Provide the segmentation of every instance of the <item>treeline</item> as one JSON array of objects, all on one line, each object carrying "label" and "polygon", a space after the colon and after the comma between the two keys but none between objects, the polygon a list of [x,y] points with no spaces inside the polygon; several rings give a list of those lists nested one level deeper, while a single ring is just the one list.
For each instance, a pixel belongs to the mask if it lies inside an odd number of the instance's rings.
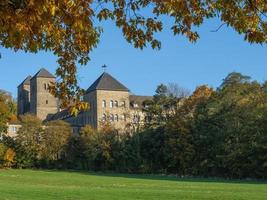
[{"label": "treeline", "polygon": [[16,101],[13,101],[11,94],[6,91],[0,89],[0,133],[8,131],[7,130],[7,122],[14,122],[17,120],[16,115],[17,110],[17,106],[15,102]]},{"label": "treeline", "polygon": [[267,178],[267,82],[261,84],[239,73],[231,73],[223,81],[220,87],[215,90],[207,86],[199,86],[191,95],[186,96],[187,92],[176,87],[159,86],[156,91],[153,100],[145,102],[144,111],[146,115],[145,124],[139,124],[137,131],[127,131],[120,133],[109,124],[104,124],[101,130],[97,131],[87,126],[82,129],[79,136],[71,136],[71,131],[69,125],[60,121],[50,122],[44,130],[40,122],[37,123],[35,118],[31,116],[22,116],[22,126],[15,140],[3,137],[2,144],[6,149],[13,150],[13,160],[7,162],[7,155],[2,154],[2,163],[14,167],[36,167],[67,168],[89,170],[107,170],[131,173],[152,173],[175,174],[183,176],[200,176],[234,178]]}]

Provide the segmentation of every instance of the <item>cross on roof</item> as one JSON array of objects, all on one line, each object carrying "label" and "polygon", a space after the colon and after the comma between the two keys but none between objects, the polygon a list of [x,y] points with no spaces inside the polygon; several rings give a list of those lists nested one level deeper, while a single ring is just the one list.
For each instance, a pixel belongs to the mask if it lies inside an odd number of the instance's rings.
[{"label": "cross on roof", "polygon": [[105,64],[102,66],[104,73],[106,70],[107,66]]}]

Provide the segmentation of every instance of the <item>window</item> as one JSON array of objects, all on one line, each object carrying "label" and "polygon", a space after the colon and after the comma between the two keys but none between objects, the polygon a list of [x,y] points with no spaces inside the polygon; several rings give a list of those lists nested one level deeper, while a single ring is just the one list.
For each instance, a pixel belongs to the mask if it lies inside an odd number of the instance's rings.
[{"label": "window", "polygon": [[114,104],[115,107],[118,107],[118,101],[115,101]]},{"label": "window", "polygon": [[17,127],[12,126],[14,127],[12,127],[12,132],[15,133],[17,132]]},{"label": "window", "polygon": [[123,114],[122,116],[122,120],[125,121],[126,121],[126,114]]},{"label": "window", "polygon": [[106,121],[106,114],[103,114],[102,117],[102,121]]},{"label": "window", "polygon": [[113,122],[114,120],[114,115],[112,114],[110,114],[110,121]]},{"label": "window", "polygon": [[110,102],[110,108],[113,108],[114,107],[114,103],[112,99]]},{"label": "window", "polygon": [[122,104],[122,108],[123,106],[125,109],[126,105],[125,101],[122,101],[121,106]]},{"label": "window", "polygon": [[137,103],[134,103],[133,106],[134,108],[138,108],[139,107]]},{"label": "window", "polygon": [[106,101],[104,99],[102,102],[102,107],[105,108],[106,106]]},{"label": "window", "polygon": [[138,115],[134,115],[133,117],[133,121],[134,123],[138,123],[140,120],[140,116]]},{"label": "window", "polygon": [[46,100],[46,104],[48,104],[48,100]]},{"label": "window", "polygon": [[49,84],[45,83],[44,84],[44,89],[47,90],[48,90],[49,86]]},{"label": "window", "polygon": [[116,114],[114,120],[116,121],[120,120],[118,118],[118,114]]}]

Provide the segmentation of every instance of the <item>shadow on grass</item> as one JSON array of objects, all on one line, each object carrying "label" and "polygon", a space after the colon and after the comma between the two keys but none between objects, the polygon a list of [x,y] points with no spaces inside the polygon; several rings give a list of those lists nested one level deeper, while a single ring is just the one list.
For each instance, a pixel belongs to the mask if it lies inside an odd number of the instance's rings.
[{"label": "shadow on grass", "polygon": [[45,169],[36,169],[34,171],[56,172],[69,173],[74,173],[78,174],[94,176],[107,177],[121,178],[140,179],[146,180],[165,181],[185,182],[189,182],[210,183],[220,183],[241,184],[267,184],[267,180],[257,179],[234,179],[214,178],[190,177],[178,177],[174,175],[165,175],[145,174],[129,174],[121,173],[101,172],[88,171],[78,170],[58,170],[54,169],[49,170]]}]

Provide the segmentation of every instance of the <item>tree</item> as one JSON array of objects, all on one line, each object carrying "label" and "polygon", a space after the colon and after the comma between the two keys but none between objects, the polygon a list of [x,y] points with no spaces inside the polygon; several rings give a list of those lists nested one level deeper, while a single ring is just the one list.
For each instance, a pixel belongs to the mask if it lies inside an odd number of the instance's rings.
[{"label": "tree", "polygon": [[267,94],[267,82],[266,80],[263,84],[262,89],[263,87],[263,91]]},{"label": "tree", "polygon": [[5,103],[0,100],[0,134],[6,132],[7,130],[7,124],[9,115],[8,112],[8,108]]},{"label": "tree", "polygon": [[114,170],[120,165],[116,165],[116,159],[120,157],[119,153],[123,150],[120,149],[120,145],[119,136],[117,130],[108,123],[104,123],[99,131],[95,130],[91,126],[86,126],[81,129],[80,143],[83,157],[83,165],[85,164],[87,169],[100,170]]},{"label": "tree", "polygon": [[231,73],[226,78],[223,84],[211,97],[197,106],[195,110],[195,115],[193,125],[194,143],[196,151],[195,165],[196,173],[201,175],[230,177],[240,178],[247,177],[262,178],[266,177],[266,149],[264,143],[266,143],[266,106],[267,100],[262,85],[254,81],[252,83],[246,76],[237,73],[233,74]]},{"label": "tree", "polygon": [[225,87],[230,85],[239,84],[246,83],[250,81],[251,77],[240,74],[242,73],[233,72],[229,74],[228,74],[226,78],[222,80],[224,81],[223,82],[220,87],[221,89]]},{"label": "tree", "polygon": [[12,122],[17,120],[16,115],[15,103],[12,99],[11,95],[7,92],[2,90],[0,90],[0,134],[6,132],[7,128],[7,124],[8,122]]},{"label": "tree", "polygon": [[189,96],[190,95],[190,91],[187,89],[182,87],[175,83],[169,83],[167,87],[167,90],[168,96],[172,96],[178,98],[185,98]]},{"label": "tree", "polygon": [[19,166],[24,167],[29,167],[34,166],[37,164],[41,157],[41,138],[43,130],[42,122],[36,117],[32,115],[28,114],[27,114],[23,116],[20,116],[21,120],[21,127],[17,133],[16,140],[17,145],[16,149],[17,155],[17,161]]},{"label": "tree", "polygon": [[[59,0],[55,1],[43,0],[39,1],[29,0],[0,0],[0,43],[3,47],[12,49],[16,51],[21,50],[32,52],[37,52],[42,50],[51,51],[58,57],[58,66],[56,74],[59,78],[55,84],[50,86],[51,92],[62,100],[63,107],[71,104],[73,113],[78,113],[74,108],[80,109],[85,108],[86,104],[80,102],[83,92],[77,84],[77,61],[84,66],[89,60],[89,54],[99,41],[101,30],[99,21],[109,20],[113,20],[118,28],[122,30],[125,39],[136,47],[141,49],[145,47],[149,44],[156,49],[161,47],[160,41],[155,38],[155,33],[163,30],[163,25],[162,16],[169,16],[174,23],[171,28],[175,35],[183,35],[189,39],[189,41],[194,42],[200,37],[196,28],[202,24],[205,19],[219,17],[223,23],[218,29],[224,25],[230,26],[240,34],[244,35],[246,40],[252,43],[266,43],[267,39],[266,16],[267,8],[265,0],[231,0],[227,1],[215,0],[205,0],[201,1],[191,0],[164,1],[158,0],[99,0],[95,1],[89,0]],[[148,13],[143,13],[146,9]]]},{"label": "tree", "polygon": [[168,119],[176,113],[177,109],[180,99],[176,97],[176,95],[170,92],[170,91],[166,85],[162,84],[160,84],[155,91],[156,93],[153,97],[153,99],[145,102],[146,105],[144,109],[145,114],[147,119],[146,122],[146,126],[149,127],[155,127],[163,125],[168,121]]},{"label": "tree", "polygon": [[66,147],[70,139],[72,130],[69,124],[63,121],[59,120],[55,121],[48,122],[45,126],[45,130],[41,132],[41,158],[48,162],[53,161],[59,160],[60,158],[65,152]]},{"label": "tree", "polygon": [[87,169],[97,169],[98,167],[95,162],[97,158],[100,153],[100,150],[98,136],[99,136],[96,130],[91,127],[92,126],[86,125],[88,126],[83,127],[80,132],[79,142],[81,150],[80,154],[82,155],[81,158],[82,165]]},{"label": "tree", "polygon": [[0,142],[0,168],[4,163],[4,158],[7,148],[7,146],[2,142]]},{"label": "tree", "polygon": [[15,156],[16,154],[14,150],[10,148],[9,147],[5,153],[4,158],[4,166],[9,168],[13,166],[15,162]]}]

